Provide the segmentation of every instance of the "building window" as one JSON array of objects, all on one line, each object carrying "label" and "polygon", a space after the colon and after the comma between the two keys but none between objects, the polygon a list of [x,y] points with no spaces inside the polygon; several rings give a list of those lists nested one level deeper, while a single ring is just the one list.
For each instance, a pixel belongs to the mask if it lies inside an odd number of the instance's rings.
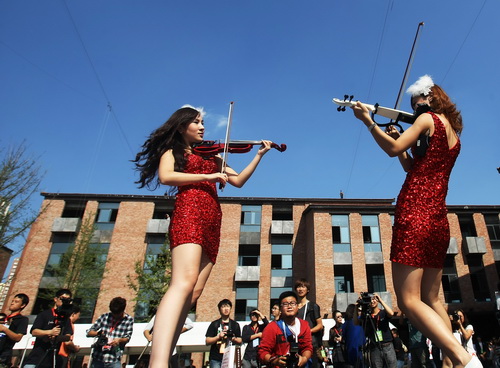
[{"label": "building window", "polygon": [[250,320],[249,315],[250,311],[258,307],[258,283],[250,282],[241,282],[236,284],[236,292],[235,315],[235,319],[239,321]]},{"label": "building window", "polygon": [[458,217],[460,227],[462,235],[465,241],[466,236],[467,237],[477,237],[477,234],[472,214],[459,214]]},{"label": "building window", "polygon": [[261,214],[262,208],[261,206],[247,205],[242,205],[241,220],[240,232],[260,232],[261,218]]},{"label": "building window", "polygon": [[153,213],[152,219],[169,219],[171,216],[173,211],[173,207],[167,207],[156,205]]},{"label": "building window", "polygon": [[495,215],[486,215],[484,216],[488,233],[490,239],[491,245],[493,249],[500,249],[500,219],[498,214],[493,214]]},{"label": "building window", "polygon": [[286,206],[274,205],[272,211],[272,220],[277,220],[292,221],[293,219],[293,206],[289,205],[290,206]]},{"label": "building window", "polygon": [[292,244],[272,244],[271,267],[271,300],[277,299],[282,292],[292,290],[292,280],[293,272],[292,268],[293,262],[293,248]]},{"label": "building window", "polygon": [[70,260],[70,254],[67,254],[68,250],[73,249],[76,236],[74,233],[68,234],[56,234],[58,233],[52,235],[52,245],[48,259],[44,270],[43,277],[64,278],[66,274],[69,260]]},{"label": "building window", "polygon": [[338,265],[334,267],[334,275],[335,289],[335,293],[350,293],[354,292],[353,283],[353,278],[352,265]]},{"label": "building window", "polygon": [[[75,248],[75,234],[61,234],[55,233],[52,237],[52,246],[39,288],[38,294],[34,304],[33,314],[37,314],[42,310],[51,306],[56,291],[67,286],[67,279],[77,277],[77,281],[71,288],[75,300],[80,306],[82,310],[79,323],[90,323],[94,312],[96,302],[106,263],[109,247],[109,243],[92,243],[87,245],[83,244],[84,248]],[[73,262],[77,258],[80,262]]]},{"label": "building window", "polygon": [[370,292],[386,292],[386,287],[384,269],[382,264],[367,264],[366,267],[368,290]]},{"label": "building window", "polygon": [[[169,249],[168,244],[166,241],[166,234],[147,234],[146,238],[147,246],[143,267],[144,273],[155,280],[155,285],[164,285],[165,281],[165,272],[157,272],[160,270],[164,271],[166,267],[166,253]],[[136,321],[147,321],[154,313],[153,309],[157,307],[164,294],[159,295],[157,290],[149,289],[143,285],[138,284],[139,288],[138,295],[139,299],[136,304],[134,317]]]},{"label": "building window", "polygon": [[66,218],[83,218],[83,216],[85,209],[86,202],[84,201],[65,201],[65,205],[61,217]]},{"label": "building window", "polygon": [[362,225],[364,244],[365,252],[381,252],[382,250],[381,246],[379,225],[378,216],[374,215],[362,215]]},{"label": "building window", "polygon": [[351,252],[350,236],[349,227],[349,219],[348,215],[332,215],[332,228],[333,250],[335,252]]},{"label": "building window", "polygon": [[101,230],[113,230],[114,226],[118,213],[119,203],[100,203],[98,209],[96,220],[96,229]]},{"label": "building window", "polygon": [[260,244],[240,244],[239,247],[238,266],[260,266]]},{"label": "building window", "polygon": [[454,255],[448,254],[445,259],[444,268],[443,266],[442,282],[443,290],[446,303],[461,303],[461,295],[459,286],[458,275],[456,270],[455,257]]},{"label": "building window", "polygon": [[487,302],[491,301],[486,275],[482,258],[482,255],[478,254],[469,254],[467,257],[467,261],[473,290],[476,303],[477,302]]},{"label": "building window", "polygon": [[292,269],[292,253],[293,249],[291,244],[272,244],[272,254],[271,269]]}]

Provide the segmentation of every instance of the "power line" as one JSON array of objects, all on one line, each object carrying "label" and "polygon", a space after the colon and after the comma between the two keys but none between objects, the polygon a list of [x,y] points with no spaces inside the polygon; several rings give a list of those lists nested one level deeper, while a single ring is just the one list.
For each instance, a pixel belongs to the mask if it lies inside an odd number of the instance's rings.
[{"label": "power line", "polygon": [[[389,0],[388,4],[383,25],[382,31],[379,42],[376,56],[373,69],[367,97],[367,100],[369,100],[371,93],[372,88],[375,74],[377,67],[380,53],[383,42],[387,22],[389,13],[392,8],[393,0]],[[345,193],[349,193],[350,182],[352,177],[353,170],[356,163],[359,145],[360,144],[361,134],[363,128],[364,127],[360,126],[354,154],[352,163],[348,178],[347,187]]]},{"label": "power line", "polygon": [[95,77],[98,82],[100,88],[102,93],[105,98],[107,103],[107,107],[112,114],[122,136],[132,155],[134,154],[130,144],[126,136],[119,120],[115,113],[113,108],[109,97],[105,89],[101,79],[94,64],[86,47],[82,37],[74,20],[71,13],[69,8],[65,0],[62,0],[63,3],[69,18],[74,28],[76,34],[84,51]]},{"label": "power line", "polygon": [[455,56],[441,81],[441,83],[443,83],[459,55],[464,45],[476,23],[487,1],[488,0],[484,0],[484,1],[480,9],[468,31]]}]

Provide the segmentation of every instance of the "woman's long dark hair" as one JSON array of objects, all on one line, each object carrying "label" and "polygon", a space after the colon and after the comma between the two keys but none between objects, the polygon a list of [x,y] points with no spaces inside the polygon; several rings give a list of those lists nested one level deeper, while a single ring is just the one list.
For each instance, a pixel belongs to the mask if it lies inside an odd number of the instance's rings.
[{"label": "woman's long dark hair", "polygon": [[135,163],[135,169],[139,172],[140,176],[139,180],[135,182],[141,188],[146,187],[151,190],[157,189],[160,184],[158,176],[158,171],[160,160],[163,154],[172,148],[175,161],[174,171],[182,172],[186,161],[185,154],[186,144],[180,132],[192,123],[201,112],[191,107],[183,107],[173,113],[169,119],[161,126],[150,134],[148,138],[142,146],[142,150],[137,154],[135,160],[131,161]]}]

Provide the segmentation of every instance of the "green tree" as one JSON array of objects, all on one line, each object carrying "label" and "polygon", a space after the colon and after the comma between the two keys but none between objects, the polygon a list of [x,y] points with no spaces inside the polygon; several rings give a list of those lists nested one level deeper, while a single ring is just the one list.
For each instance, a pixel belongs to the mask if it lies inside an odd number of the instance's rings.
[{"label": "green tree", "polygon": [[127,275],[128,286],[137,293],[134,299],[137,303],[135,313],[135,319],[138,321],[145,320],[151,317],[159,304],[169,285],[171,277],[171,253],[169,247],[168,240],[166,240],[157,251],[148,250],[144,262],[140,261],[135,262],[135,275]]},{"label": "green tree", "polygon": [[99,243],[93,242],[95,232],[94,221],[95,214],[90,214],[84,218],[77,237],[75,241],[61,257],[59,263],[48,265],[45,274],[50,275],[50,285],[39,293],[39,298],[51,300],[59,288],[66,288],[72,291],[75,298],[81,300],[82,316],[82,321],[86,320],[92,317],[96,301],[100,288],[100,283],[106,271],[105,266],[107,259],[108,249]]},{"label": "green tree", "polygon": [[18,146],[7,149],[0,146],[0,246],[6,246],[12,242],[18,237],[24,234],[27,229],[31,227],[38,215],[30,206],[30,200],[33,194],[37,192],[44,175],[41,171],[36,159],[29,156],[26,150],[25,141]]}]

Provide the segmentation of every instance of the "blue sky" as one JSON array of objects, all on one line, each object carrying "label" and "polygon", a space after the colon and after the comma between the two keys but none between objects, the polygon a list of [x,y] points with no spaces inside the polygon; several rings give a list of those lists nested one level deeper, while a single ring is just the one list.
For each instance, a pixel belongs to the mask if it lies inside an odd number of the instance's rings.
[{"label": "blue sky", "polygon": [[[223,139],[229,102],[235,101],[231,138],[249,140],[268,139],[289,145],[287,152],[269,151],[251,180],[241,189],[227,187],[221,196],[338,198],[341,189],[347,198],[396,198],[405,176],[396,159],[387,157],[376,145],[364,126],[349,112],[339,113],[330,100],[348,93],[365,102],[394,106],[419,21],[424,23],[408,85],[424,74],[430,74],[451,96],[463,113],[462,151],[451,177],[448,204],[500,204],[498,167],[500,163],[498,119],[500,39],[499,1],[335,1],[188,1],[72,0],[18,1],[0,0],[0,144],[5,147],[25,141],[46,172],[41,188],[45,192],[151,194],[146,189],[138,190],[134,183],[137,178],[130,162],[147,136],[184,103],[206,108],[206,139]],[[254,156],[256,148],[250,153],[229,156],[229,165],[240,171]],[[400,109],[411,110],[406,95]],[[41,204],[41,196],[33,200],[34,209]],[[152,194],[163,194],[167,188],[161,188]]]}]

